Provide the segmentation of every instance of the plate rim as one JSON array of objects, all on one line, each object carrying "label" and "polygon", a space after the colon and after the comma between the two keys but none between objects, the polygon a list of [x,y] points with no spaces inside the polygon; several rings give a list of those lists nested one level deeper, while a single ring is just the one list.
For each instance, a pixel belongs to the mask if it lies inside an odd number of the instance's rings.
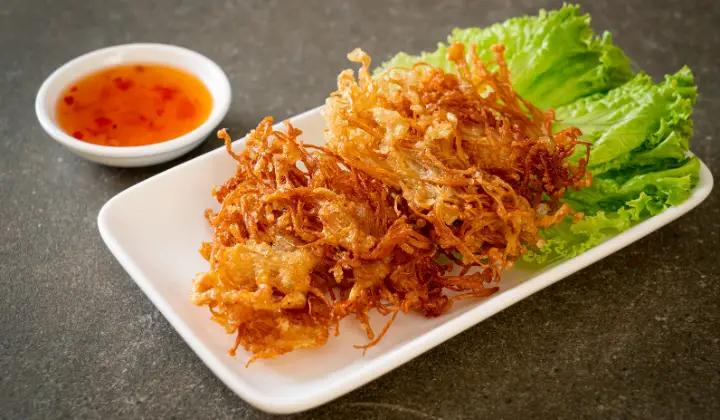
[{"label": "plate rim", "polygon": [[[631,244],[679,218],[702,203],[712,191],[714,180],[709,168],[698,158],[700,164],[699,181],[686,201],[642,222],[575,257],[550,266],[542,272],[486,302],[461,314],[369,361],[363,369],[300,397],[277,397],[257,391],[238,374],[226,368],[202,340],[196,337],[191,327],[183,321],[149,279],[127,253],[114,236],[108,222],[109,212],[125,198],[149,183],[171,175],[203,160],[211,158],[222,151],[225,147],[219,147],[149,178],[124,190],[107,201],[99,211],[97,223],[100,234],[106,245],[118,262],[194,352],[219,379],[238,396],[256,408],[270,413],[287,414],[305,411],[327,403],[374,380],[525,298],[577,272]],[[312,116],[322,109],[322,105],[288,119],[292,122]],[[244,137],[233,142],[234,146],[244,143]]]}]

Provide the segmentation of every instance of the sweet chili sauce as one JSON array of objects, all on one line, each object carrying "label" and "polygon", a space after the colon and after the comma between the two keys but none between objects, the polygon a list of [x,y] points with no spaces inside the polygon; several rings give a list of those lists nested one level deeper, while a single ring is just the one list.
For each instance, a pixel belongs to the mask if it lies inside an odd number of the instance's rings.
[{"label": "sweet chili sauce", "polygon": [[195,129],[207,119],[212,107],[212,97],[206,86],[195,76],[175,68],[151,64],[135,64],[111,67],[89,75],[71,84],[60,97],[56,106],[57,120],[61,129],[77,139],[95,144],[109,146],[137,146],[158,143],[174,139]]}]

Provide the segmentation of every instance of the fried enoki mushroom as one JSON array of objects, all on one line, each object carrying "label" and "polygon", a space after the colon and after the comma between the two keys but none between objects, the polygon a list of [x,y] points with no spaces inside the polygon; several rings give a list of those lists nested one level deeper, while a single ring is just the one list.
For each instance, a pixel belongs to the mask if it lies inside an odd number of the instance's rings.
[{"label": "fried enoki mushroom", "polygon": [[[338,78],[338,90],[330,96],[323,111],[327,126],[325,138],[329,149],[343,158],[349,166],[382,181],[401,194],[409,210],[408,217],[416,223],[426,222],[427,236],[451,258],[464,267],[463,274],[471,267],[480,267],[485,281],[498,281],[503,270],[510,267],[530,246],[542,246],[537,229],[557,224],[573,210],[558,201],[569,188],[579,189],[589,185],[592,179],[586,169],[590,145],[578,140],[581,130],[572,127],[553,134],[554,111],[542,112],[513,91],[501,44],[493,46],[495,61],[483,64],[472,45],[468,62],[463,44],[458,43],[449,47],[448,58],[456,64],[457,75],[420,63],[410,68],[393,68],[373,79],[369,71],[370,57],[357,48],[347,58],[362,65],[356,80],[351,69],[342,72]],[[586,155],[573,164],[568,160],[579,144],[585,147]],[[583,214],[574,214],[576,221]]]},{"label": "fried enoki mushroom", "polygon": [[[485,66],[472,51],[468,64],[462,45],[453,45],[449,56],[458,66],[458,77],[421,63],[410,69],[393,69],[374,81],[369,74],[370,57],[357,49],[349,58],[362,64],[358,83],[348,69],[338,77],[338,90],[329,99],[325,111],[327,148],[305,145],[298,140],[301,132],[288,123],[286,132],[274,131],[269,116],[246,137],[246,149],[234,153],[228,133],[220,131],[228,152],[238,163],[236,174],[213,192],[222,208],[205,214],[214,230],[212,241],[202,245],[200,252],[210,263],[209,271],[198,274],[193,283],[192,302],[209,308],[213,319],[238,337],[231,354],[241,345],[255,356],[249,361],[325,344],[334,325],[336,335],[340,319],[351,315],[358,319],[370,342],[357,348],[369,349],[381,339],[400,312],[419,311],[426,316],[439,316],[460,299],[488,296],[495,292],[501,275],[528,247],[539,244],[538,227],[553,226],[573,211],[558,201],[568,188],[580,188],[591,182],[585,170],[587,158],[570,165],[568,159],[579,145],[577,128],[552,133],[553,112],[541,112],[513,92],[500,45],[494,48],[496,61]],[[375,335],[368,318],[372,309],[391,317],[380,333]],[[458,275],[449,275],[455,263],[463,267]]]},{"label": "fried enoki mushroom", "polygon": [[[271,357],[297,349],[316,347],[326,343],[330,328],[345,316],[354,315],[366,331],[371,347],[379,340],[399,311],[419,310],[429,316],[445,312],[454,301],[443,294],[443,288],[450,287],[480,296],[494,292],[497,288],[486,288],[481,280],[469,277],[461,281],[442,276],[452,267],[436,262],[436,248],[418,225],[409,223],[407,206],[382,182],[348,166],[346,162],[326,149],[302,144],[297,140],[301,132],[288,124],[286,133],[272,130],[272,118],[267,118],[246,137],[246,149],[240,154],[233,152],[230,139],[225,130],[218,133],[226,142],[227,151],[238,163],[236,175],[213,191],[222,208],[216,213],[208,210],[207,217],[214,230],[212,242],[202,244],[201,253],[210,263],[210,271],[199,274],[194,281],[191,299],[195,304],[209,307],[213,319],[238,337],[231,354],[241,345],[258,358]],[[368,314],[372,309],[393,315],[382,333],[376,336],[370,325]]]}]

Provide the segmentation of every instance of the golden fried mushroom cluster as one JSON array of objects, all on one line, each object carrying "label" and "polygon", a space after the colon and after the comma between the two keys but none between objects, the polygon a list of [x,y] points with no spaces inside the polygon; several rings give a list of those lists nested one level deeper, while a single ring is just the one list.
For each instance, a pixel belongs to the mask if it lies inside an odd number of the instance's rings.
[{"label": "golden fried mushroom cluster", "polygon": [[[370,57],[357,49],[348,58],[363,65],[357,81],[349,69],[338,77],[338,90],[331,95],[325,108],[327,149],[299,142],[301,132],[288,123],[286,132],[272,131],[272,118],[267,118],[246,137],[246,148],[239,154],[233,151],[228,133],[220,131],[228,152],[238,163],[236,174],[213,192],[222,208],[206,215],[214,230],[212,241],[202,245],[201,252],[211,265],[193,281],[192,302],[210,308],[212,319],[237,336],[232,353],[241,345],[255,356],[250,361],[325,344],[332,327],[337,335],[339,320],[354,315],[366,333],[370,343],[356,347],[368,349],[381,339],[399,312],[419,311],[428,316],[437,316],[448,310],[457,299],[488,296],[496,291],[501,274],[530,246],[538,246],[537,228],[556,224],[573,211],[557,201],[568,188],[582,188],[590,182],[584,158],[574,166],[567,161],[579,143],[577,128],[552,134],[553,113],[538,110],[513,91],[500,46],[494,47],[495,62],[484,64],[472,50],[468,64],[462,44],[455,44],[448,53],[458,67],[458,76],[420,63],[409,69],[395,68],[374,79],[369,74]],[[384,315],[393,314],[383,330],[376,335],[369,322],[369,312],[374,309]],[[463,267],[459,275],[449,275],[456,264]]]},{"label": "golden fried mushroom cluster", "polygon": [[520,97],[512,88],[501,45],[494,46],[495,62],[486,64],[480,61],[473,46],[468,64],[463,44],[457,43],[449,48],[449,59],[457,65],[458,76],[424,64],[418,64],[409,69],[394,68],[373,79],[369,73],[370,57],[358,49],[349,55],[350,60],[363,64],[356,81],[351,70],[344,71],[338,78],[338,90],[328,100],[324,112],[327,123],[326,140],[329,148],[357,168],[392,186],[401,193],[411,212],[411,216],[426,221],[431,227],[429,238],[449,255],[460,255],[459,264],[483,267],[489,280],[498,280],[502,270],[509,267],[526,249],[526,244],[537,244],[537,228],[556,224],[572,211],[567,205],[559,206],[558,201],[568,188],[581,188],[589,184],[590,178],[586,172],[587,157],[579,160],[575,167],[567,162],[578,144],[589,145],[578,141],[579,130],[574,127],[552,134],[553,111],[542,112]]}]

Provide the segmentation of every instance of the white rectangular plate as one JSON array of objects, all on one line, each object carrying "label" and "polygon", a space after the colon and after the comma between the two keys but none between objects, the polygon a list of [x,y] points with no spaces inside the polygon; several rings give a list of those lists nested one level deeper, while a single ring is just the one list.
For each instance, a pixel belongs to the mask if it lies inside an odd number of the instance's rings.
[{"label": "white rectangular plate", "polygon": [[[509,306],[626,246],[676,219],[701,203],[711,191],[713,180],[709,169],[702,163],[699,183],[688,200],[612,238],[574,259],[535,271],[514,269],[504,275],[499,292],[487,299],[462,301],[441,317],[429,319],[417,314],[399,316],[386,337],[364,355],[352,345],[366,343],[367,339],[356,322],[348,320],[342,324],[340,337],[333,337],[321,348],[297,351],[271,360],[260,360],[245,368],[249,355],[240,348],[236,357],[229,356],[227,350],[234,344],[234,337],[225,333],[223,328],[211,321],[209,311],[191,304],[188,298],[195,273],[207,270],[208,266],[197,251],[202,241],[211,239],[211,230],[202,214],[206,208],[219,208],[211,194],[212,186],[223,183],[235,172],[236,164],[222,147],[133,186],[109,200],[99,213],[98,223],[101,236],[118,261],[190,346],[215,374],[230,388],[249,403],[267,412],[288,413],[309,409],[334,399],[382,375]],[[303,133],[302,139],[307,143],[323,144],[324,121],[318,108],[290,119]],[[386,321],[375,313],[374,324],[379,327]],[[241,140],[235,143],[236,148],[243,148]]]}]

